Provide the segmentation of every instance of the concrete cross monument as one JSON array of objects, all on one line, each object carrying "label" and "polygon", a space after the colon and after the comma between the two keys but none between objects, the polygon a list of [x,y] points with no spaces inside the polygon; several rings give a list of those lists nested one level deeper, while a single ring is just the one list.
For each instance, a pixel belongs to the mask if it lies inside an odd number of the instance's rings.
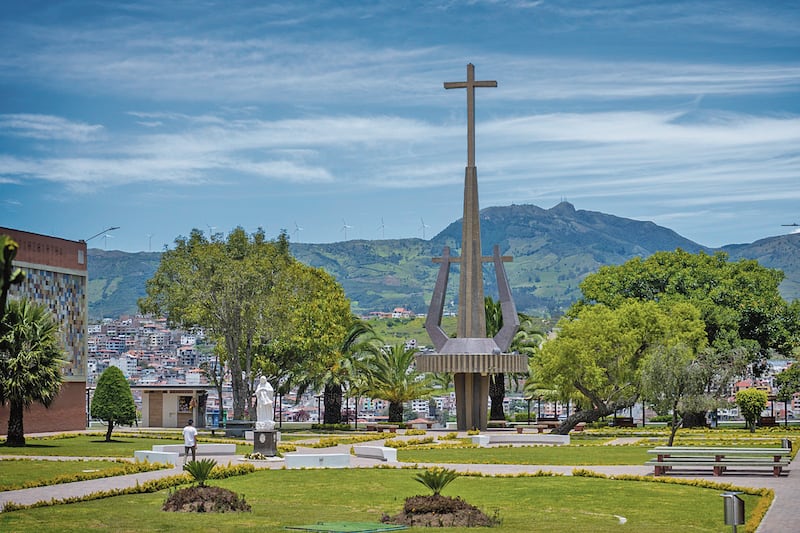
[{"label": "concrete cross monument", "polygon": [[[417,370],[424,372],[450,372],[454,374],[456,393],[457,426],[459,430],[487,429],[489,376],[494,373],[527,371],[527,356],[506,353],[519,326],[519,321],[503,264],[513,258],[500,255],[499,246],[494,246],[493,256],[482,256],[481,244],[477,176],[475,161],[474,92],[476,87],[497,87],[497,81],[475,81],[473,64],[468,64],[466,82],[445,82],[444,89],[465,88],[467,92],[467,127],[468,141],[464,191],[461,257],[450,256],[449,247],[445,247],[441,257],[433,259],[440,267],[425,325],[437,352],[419,355],[416,360]],[[494,263],[504,325],[494,338],[486,338],[485,309],[482,270],[482,262]],[[441,323],[451,262],[460,264],[458,323],[457,338],[451,338],[442,330]]]}]

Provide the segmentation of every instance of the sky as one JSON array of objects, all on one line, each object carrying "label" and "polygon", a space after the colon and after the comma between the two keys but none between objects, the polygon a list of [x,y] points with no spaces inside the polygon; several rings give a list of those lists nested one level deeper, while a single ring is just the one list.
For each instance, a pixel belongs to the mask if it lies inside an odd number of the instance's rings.
[{"label": "sky", "polygon": [[131,251],[159,251],[193,229],[224,234],[237,226],[275,236],[284,229],[292,242],[324,243],[355,239],[430,238],[461,217],[466,159],[466,91],[443,89],[443,82],[465,80],[467,63],[474,63],[477,80],[497,80],[498,88],[476,88],[476,153],[481,207],[528,204],[549,208],[566,199],[578,209],[655,222],[705,246],[745,243],[799,229],[782,225],[800,222],[800,1],[431,0],[427,2],[369,1],[175,1],[5,0],[0,3],[0,226],[89,242],[90,247]]}]

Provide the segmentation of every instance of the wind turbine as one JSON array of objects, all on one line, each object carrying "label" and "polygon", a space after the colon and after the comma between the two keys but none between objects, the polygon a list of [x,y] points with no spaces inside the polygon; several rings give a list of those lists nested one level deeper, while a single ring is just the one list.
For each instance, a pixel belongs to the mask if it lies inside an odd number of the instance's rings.
[{"label": "wind turbine", "polygon": [[147,234],[148,240],[148,252],[152,251],[151,250],[152,238],[153,234]]},{"label": "wind turbine", "polygon": [[217,229],[215,226],[207,225],[209,237],[209,241],[210,240],[213,238],[214,234],[214,230]]},{"label": "wind turbine", "polygon": [[294,223],[295,229],[293,233],[295,238],[295,240],[296,242],[299,234],[299,232],[303,230],[303,228],[298,225],[296,221]]},{"label": "wind turbine", "polygon": [[385,226],[383,217],[381,217],[381,223],[379,227],[377,229],[381,231],[382,237],[382,239],[385,239]]},{"label": "wind turbine", "polygon": [[109,237],[113,239],[113,236],[106,232],[107,233],[104,233],[102,237],[104,241],[104,250],[107,250],[107,240]]},{"label": "wind turbine", "polygon": [[345,242],[347,239],[347,231],[348,229],[352,229],[352,226],[348,225],[344,219],[342,219],[343,225],[340,231],[343,231],[344,233]]},{"label": "wind turbine", "polygon": [[424,241],[426,238],[426,228],[427,228],[431,227],[429,225],[425,224],[424,219],[420,218],[421,222],[421,226],[420,229],[422,230],[423,238]]}]

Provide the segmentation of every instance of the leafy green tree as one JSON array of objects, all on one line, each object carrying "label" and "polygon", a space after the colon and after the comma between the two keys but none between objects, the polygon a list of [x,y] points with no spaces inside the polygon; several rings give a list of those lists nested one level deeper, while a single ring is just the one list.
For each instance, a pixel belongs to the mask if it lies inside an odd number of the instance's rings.
[{"label": "leafy green tree", "polygon": [[776,396],[776,400],[787,403],[792,401],[794,394],[800,392],[800,364],[794,363],[778,374],[775,378],[775,384],[778,389]]},{"label": "leafy green tree", "polygon": [[412,369],[417,352],[417,348],[407,348],[402,344],[396,344],[392,348],[380,351],[378,355],[370,360],[370,382],[366,392],[375,398],[383,399],[389,402],[389,422],[403,422],[403,403],[409,401],[428,397],[433,391],[429,377]]},{"label": "leafy green tree", "polygon": [[108,422],[105,438],[105,442],[110,442],[113,429],[115,425],[129,425],[136,422],[136,409],[129,383],[119,368],[110,366],[103,372],[98,380],[91,404],[90,413],[92,417]]},{"label": "leafy green tree", "polygon": [[665,311],[657,303],[630,301],[615,309],[602,305],[583,306],[575,316],[566,316],[558,322],[558,337],[544,343],[532,366],[541,388],[557,390],[562,397],[578,393],[582,396],[581,407],[570,415],[556,431],[566,435],[578,422],[591,422],[633,405],[641,394],[640,371],[643,360],[657,346],[669,347],[684,344],[694,346],[703,335],[702,327],[698,330],[696,317],[680,308]]},{"label": "leafy green tree", "polygon": [[23,411],[35,402],[49,407],[60,392],[62,380],[61,367],[65,362],[62,357],[63,349],[60,343],[57,324],[46,307],[24,299],[9,302],[2,322],[4,333],[0,340],[0,405],[9,404],[9,415],[6,446],[25,446]]},{"label": "leafy green tree", "polygon": [[[704,253],[692,254],[679,249],[673,252],[657,252],[646,259],[636,258],[621,265],[603,267],[596,273],[589,276],[581,283],[582,299],[568,311],[573,315],[584,306],[601,303],[614,309],[628,301],[689,302],[699,310],[705,326],[708,348],[717,352],[720,359],[728,359],[745,353],[752,372],[758,375],[765,367],[765,360],[775,352],[789,354],[797,343],[800,326],[800,304],[786,305],[777,288],[783,277],[782,271],[762,267],[754,260],[729,261],[727,254],[720,252],[710,255]],[[684,426],[702,425],[705,421],[705,412],[686,413],[684,417]],[[704,388],[712,389],[717,378],[711,373]]]},{"label": "leafy green tree", "polygon": [[762,411],[766,408],[768,400],[768,396],[765,391],[754,388],[749,388],[738,391],[736,395],[736,403],[751,432],[755,432],[757,421]]},{"label": "leafy green tree", "polygon": [[766,358],[771,350],[790,354],[793,340],[791,333],[797,329],[796,318],[789,312],[787,304],[780,295],[777,287],[784,277],[781,271],[760,266],[756,260],[729,261],[726,253],[720,252],[710,255],[704,253],[692,254],[679,249],[673,252],[658,252],[645,259],[635,258],[621,265],[603,267],[596,273],[589,276],[581,283],[582,305],[600,303],[614,308],[631,299],[641,301],[689,301],[699,309],[706,328],[708,345],[717,350],[726,350],[743,346],[750,350],[753,362]]},{"label": "leafy green tree", "polygon": [[267,376],[280,392],[304,373],[303,365],[316,358],[334,358],[336,349],[345,335],[350,318],[349,304],[342,289],[329,274],[296,261],[289,252],[288,238],[283,231],[275,241],[268,241],[261,229],[250,236],[241,228],[236,228],[224,240],[220,234],[207,239],[200,230],[193,230],[188,239],[180,237],[175,242],[175,249],[164,252],[159,268],[147,285],[148,296],[138,302],[142,311],[167,315],[170,322],[185,326],[200,325],[210,329],[213,335],[223,340],[221,356],[230,374],[233,397],[234,418],[241,419],[253,395],[255,381],[261,375]]}]

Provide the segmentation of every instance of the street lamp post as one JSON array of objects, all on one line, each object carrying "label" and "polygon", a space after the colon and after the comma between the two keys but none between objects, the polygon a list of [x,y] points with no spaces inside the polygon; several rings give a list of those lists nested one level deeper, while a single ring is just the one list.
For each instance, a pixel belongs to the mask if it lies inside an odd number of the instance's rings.
[{"label": "street lamp post", "polygon": [[120,229],[120,227],[116,227],[112,226],[112,227],[107,228],[96,234],[86,239],[84,239],[84,242],[87,242],[108,232],[111,231],[115,230]]}]

